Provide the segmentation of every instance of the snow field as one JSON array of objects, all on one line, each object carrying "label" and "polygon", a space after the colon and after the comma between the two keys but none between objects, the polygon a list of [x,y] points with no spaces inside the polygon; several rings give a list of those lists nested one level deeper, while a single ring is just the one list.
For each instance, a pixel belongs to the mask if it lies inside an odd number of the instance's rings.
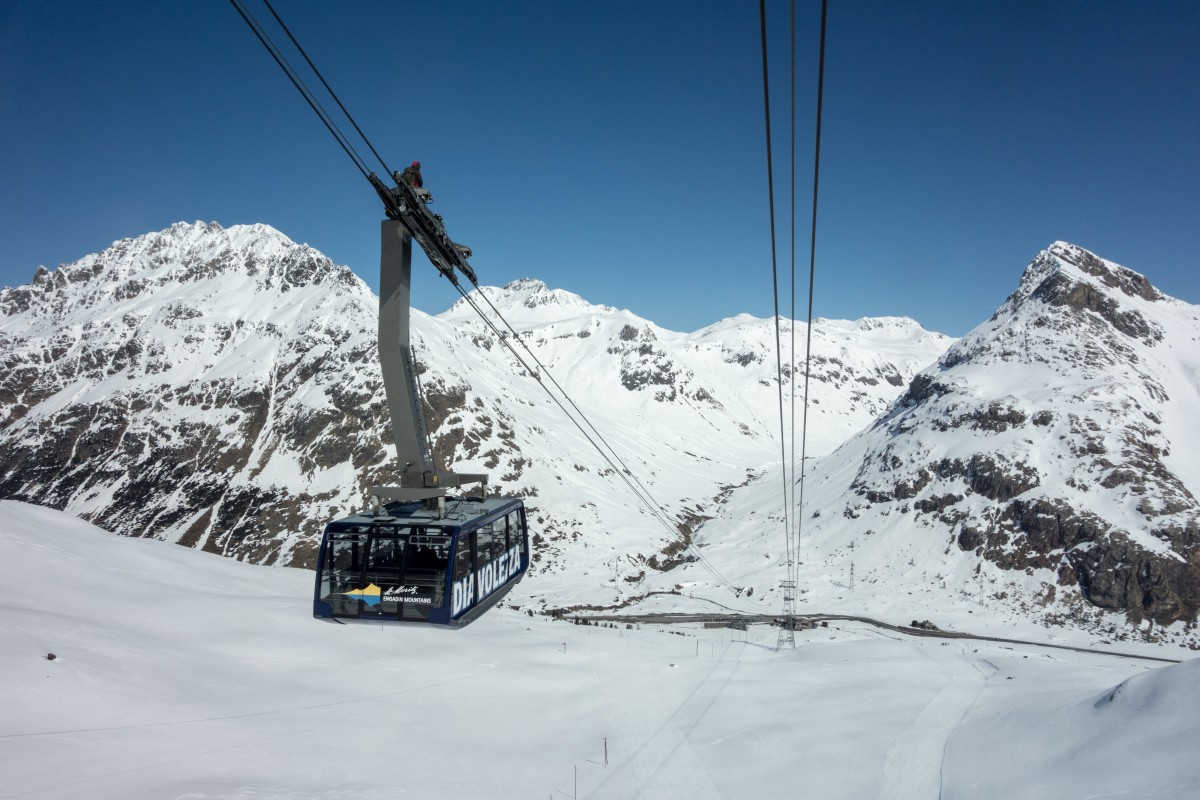
[{"label": "snow field", "polygon": [[[777,653],[775,629],[757,625],[746,632],[685,626],[634,629],[575,626],[502,608],[460,632],[321,623],[310,618],[311,572],[257,567],[156,541],[121,539],[56,511],[6,501],[0,504],[0,554],[13,576],[0,611],[0,798],[336,799],[419,796],[513,798],[573,796],[588,798],[786,798],[932,797],[989,798],[1036,797],[1040,786],[1055,785],[1063,798],[1127,790],[1138,796],[1185,797],[1200,789],[1200,768],[1185,756],[1200,729],[1199,661],[1161,669],[1130,659],[969,642],[910,639],[852,622],[797,634],[798,648]],[[1112,700],[1096,704],[1132,676]]]}]

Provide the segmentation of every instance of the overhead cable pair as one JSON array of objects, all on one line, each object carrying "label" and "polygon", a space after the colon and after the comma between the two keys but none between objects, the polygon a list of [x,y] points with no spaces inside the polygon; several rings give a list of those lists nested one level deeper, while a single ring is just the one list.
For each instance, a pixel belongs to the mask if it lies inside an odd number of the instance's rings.
[{"label": "overhead cable pair", "polygon": [[[827,0],[822,0],[813,182],[808,303],[804,376],[804,396],[801,431],[801,456],[798,505],[795,496],[795,374],[791,369],[791,467],[789,479],[787,447],[785,442],[788,438],[784,418],[782,351],[780,324],[774,192],[774,175],[771,130],[769,78],[765,0],[759,1],[762,58],[771,246],[771,264],[774,299],[775,332],[779,405],[783,518],[785,538],[786,578],[784,582],[785,618],[794,615],[794,592],[798,575],[800,539],[802,530],[810,377],[817,218],[827,10]],[[796,73],[795,52],[795,0],[791,2],[791,124],[790,128],[791,250],[792,319],[790,364],[795,364],[795,199],[795,77]]]}]

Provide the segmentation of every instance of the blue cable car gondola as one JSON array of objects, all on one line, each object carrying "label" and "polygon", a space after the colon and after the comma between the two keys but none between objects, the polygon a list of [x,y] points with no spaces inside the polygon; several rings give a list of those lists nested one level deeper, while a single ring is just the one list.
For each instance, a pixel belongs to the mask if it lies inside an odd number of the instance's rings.
[{"label": "blue cable car gondola", "polygon": [[440,518],[420,503],[387,505],[381,514],[363,513],[337,520],[327,527],[319,557],[313,616],[340,621],[405,622],[462,627],[492,608],[523,576],[530,564],[524,507],[519,500],[462,501],[449,506],[446,515]]}]

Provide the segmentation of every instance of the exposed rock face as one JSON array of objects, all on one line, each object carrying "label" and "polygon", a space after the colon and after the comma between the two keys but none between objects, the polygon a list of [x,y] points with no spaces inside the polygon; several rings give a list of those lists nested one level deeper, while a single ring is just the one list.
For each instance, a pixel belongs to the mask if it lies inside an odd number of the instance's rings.
[{"label": "exposed rock face", "polygon": [[1125,612],[1131,621],[1194,621],[1200,608],[1200,507],[1193,493],[1198,475],[1194,459],[1171,457],[1172,449],[1188,448],[1200,404],[1187,376],[1195,374],[1200,321],[1195,308],[1160,294],[1143,276],[1061,241],[1042,253],[1029,265],[1018,289],[990,320],[951,347],[938,363],[914,379],[903,396],[864,438],[862,461],[850,489],[860,500],[846,503],[859,516],[871,505],[907,503],[949,529],[956,546],[1009,571],[1049,571],[1058,586],[1076,590],[1093,606]]}]

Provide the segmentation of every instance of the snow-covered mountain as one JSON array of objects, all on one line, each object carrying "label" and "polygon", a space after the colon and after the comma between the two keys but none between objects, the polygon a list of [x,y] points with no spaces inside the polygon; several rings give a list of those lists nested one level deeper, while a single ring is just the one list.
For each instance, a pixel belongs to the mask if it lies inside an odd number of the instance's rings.
[{"label": "snow-covered mountain", "polygon": [[[5,365],[0,381],[0,496],[62,508],[121,534],[161,538],[259,563],[308,565],[324,523],[361,505],[366,486],[393,482],[394,456],[376,355],[376,298],[352,272],[267,227],[182,224],[130,240],[52,271],[40,267],[32,284],[0,291],[0,341]],[[515,362],[464,301],[436,317],[414,312],[413,326],[435,451],[445,465],[469,472],[486,471],[503,492],[526,496],[533,524],[537,579],[522,586],[545,605],[617,604],[650,591],[647,578],[676,566],[694,530],[780,451],[774,321],[741,316],[689,334],[668,331],[634,315],[526,280],[484,291],[671,519],[665,525],[643,507],[567,416]],[[877,417],[951,341],[905,318],[815,322],[809,452],[826,453]],[[785,393],[791,394],[793,369],[785,365]]]},{"label": "snow-covered mountain", "polygon": [[368,288],[349,270],[261,225],[231,228],[181,223],[161,232],[118,242],[108,249],[52,271],[40,267],[31,285],[0,291],[0,343],[4,367],[0,382],[0,495],[65,509],[117,533],[166,539],[259,562],[295,563],[308,557],[319,519],[348,508],[363,484],[378,475],[384,461],[382,441],[386,419],[373,340],[363,330],[377,303]]},{"label": "snow-covered mountain", "polygon": [[[1171,627],[1167,638],[1194,643],[1200,596],[1200,460],[1193,445],[1200,440],[1200,308],[1163,295],[1139,274],[1060,241],[1038,255],[1027,268],[1019,286],[992,318],[952,345],[935,364],[920,373],[884,416],[810,468],[801,539],[801,591],[812,601],[864,614],[906,597],[905,610],[937,620],[951,606],[983,606],[1050,625],[1068,622],[1121,638],[1125,621]],[[759,533],[743,521],[756,509],[778,507],[776,486],[748,487],[704,533],[719,560],[723,541],[762,542],[751,547],[766,548],[777,534]]]},{"label": "snow-covered mountain", "polygon": [[[934,618],[950,604],[985,605],[1016,620],[1079,624],[1118,636],[1121,619],[1171,625],[1179,641],[1191,641],[1200,598],[1200,462],[1188,447],[1199,435],[1200,309],[1162,295],[1142,276],[1069,244],[1056,243],[1031,262],[1017,290],[990,319],[957,343],[901,318],[814,322],[806,495],[799,534],[801,602],[856,613],[881,609]],[[160,538],[258,563],[309,565],[323,524],[361,505],[366,486],[393,483],[395,465],[376,352],[376,298],[352,272],[267,227],[180,223],[50,271],[40,267],[32,284],[0,291],[0,496],[61,508],[122,534]],[[787,542],[783,524],[774,321],[739,316],[691,333],[670,332],[627,311],[593,304],[534,279],[482,291],[596,427],[580,427],[539,386],[463,300],[436,317],[413,311],[414,337],[435,453],[446,467],[489,473],[501,492],[525,497],[530,511],[536,564],[514,599],[538,608],[676,607],[674,597],[775,613]],[[663,508],[665,519],[638,501],[621,477],[627,470]],[[784,364],[784,400],[804,387],[800,364]],[[589,442],[603,437],[620,459],[610,463]],[[785,347],[793,323],[781,321]]]}]

